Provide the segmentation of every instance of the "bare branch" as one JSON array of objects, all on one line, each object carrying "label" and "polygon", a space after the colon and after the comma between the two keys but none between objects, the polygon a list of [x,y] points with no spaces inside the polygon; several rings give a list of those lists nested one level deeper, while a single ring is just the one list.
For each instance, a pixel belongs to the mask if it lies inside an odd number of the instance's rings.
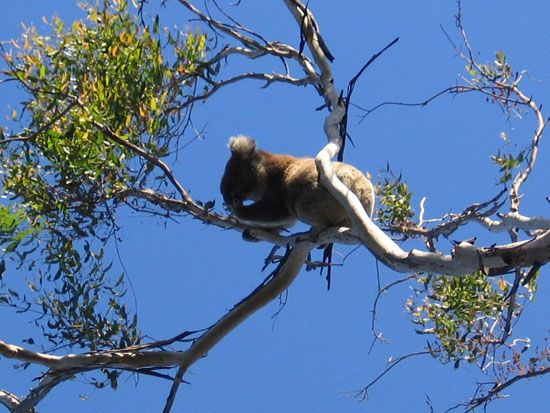
[{"label": "bare branch", "polygon": [[281,83],[285,83],[297,86],[303,86],[312,83],[308,77],[299,79],[291,77],[290,76],[276,73],[270,74],[264,73],[250,72],[239,75],[217,82],[209,81],[210,87],[205,93],[198,95],[189,97],[184,103],[174,109],[180,110],[191,105],[197,101],[202,101],[211,97],[212,95],[225,86],[236,83],[240,81],[248,79],[262,80],[266,82],[261,88],[265,88],[276,82]]},{"label": "bare branch", "polygon": [[35,388],[30,391],[28,396],[22,400],[14,410],[13,413],[25,413],[34,412],[34,408],[40,401],[46,397],[53,388],[62,382],[73,377],[72,373],[66,373],[62,372],[46,376],[40,380],[40,384]]},{"label": "bare branch", "polygon": [[247,46],[253,48],[257,48],[261,45],[257,41],[250,37],[242,33],[235,24],[230,25],[226,24],[214,19],[201,11],[188,1],[186,0],[179,0],[180,3],[203,21],[213,28],[218,30],[223,33],[230,36],[235,39],[236,39]]},{"label": "bare branch", "polygon": [[539,151],[539,142],[545,129],[546,123],[540,107],[530,98],[529,98],[518,88],[517,84],[512,84],[511,89],[523,102],[529,106],[536,115],[537,121],[537,128],[533,137],[531,145],[530,158],[525,168],[518,174],[514,180],[510,190],[511,204],[511,211],[516,213],[519,209],[520,197],[519,191],[521,186],[525,183],[533,169],[537,160]]},{"label": "bare branch", "polygon": [[364,112],[360,119],[360,123],[368,116],[373,112],[385,106],[395,106],[418,107],[425,107],[434,100],[443,95],[448,94],[455,94],[469,92],[476,90],[473,88],[468,86],[456,85],[444,89],[438,92],[424,100],[420,102],[410,102],[388,101],[380,103],[371,108],[364,108],[356,104],[351,104],[355,107]]},{"label": "bare branch", "polygon": [[[518,174],[515,178],[509,191],[511,202],[510,208],[511,212],[518,212],[520,204],[521,197],[519,193],[521,185],[526,182],[535,165],[538,156],[539,148],[539,142],[542,137],[547,122],[543,115],[541,106],[537,105],[533,99],[529,97],[519,88],[519,84],[522,79],[521,75],[516,75],[514,79],[510,80],[506,77],[502,78],[495,75],[489,75],[485,69],[475,60],[473,50],[462,22],[462,17],[461,2],[458,0],[458,12],[456,16],[456,23],[461,32],[463,42],[466,47],[467,51],[466,55],[459,51],[460,54],[478,74],[487,84],[491,85],[488,89],[494,91],[493,95],[496,101],[507,107],[512,104],[519,103],[530,108],[535,114],[537,121],[537,127],[530,146],[530,156],[526,165]],[[485,94],[487,89],[470,82],[472,87]],[[510,96],[514,96],[519,100],[513,100]]]},{"label": "bare branch", "polygon": [[[255,58],[262,55],[267,54],[280,58],[287,58],[296,61],[303,69],[312,82],[317,82],[318,75],[311,61],[297,50],[288,45],[278,42],[268,42],[260,36],[252,31],[233,21],[233,24],[226,24],[212,18],[201,11],[193,5],[188,0],[178,0],[184,6],[212,28],[218,30],[243,44],[247,48],[246,52],[242,51],[244,55]],[[227,51],[222,50],[219,55],[214,58],[216,61],[226,56]],[[244,32],[251,34],[255,37],[261,39],[262,43],[243,33]]]},{"label": "bare branch", "polygon": [[378,303],[383,294],[385,293],[395,286],[412,279],[416,278],[417,274],[413,274],[408,276],[398,279],[388,284],[382,288],[379,288],[371,310],[371,331],[374,337],[369,349],[369,353],[371,352],[376,342],[382,338],[382,334],[376,331],[376,319]]},{"label": "bare branch", "polygon": [[74,373],[85,371],[95,368],[111,367],[112,368],[139,368],[156,366],[161,367],[168,367],[176,365],[183,359],[184,353],[180,352],[164,351],[143,351],[139,352],[132,348],[128,350],[121,349],[109,351],[80,354],[72,354],[64,356],[57,356],[38,352],[34,352],[5,342],[0,339],[0,354],[7,358],[12,358],[25,362],[43,365],[54,371],[65,371],[70,370]]},{"label": "bare branch", "polygon": [[[481,268],[488,274],[494,275],[508,271],[515,266],[532,266],[536,261],[540,264],[546,262],[550,257],[550,251],[546,248],[550,243],[550,235],[547,231],[532,240],[510,244],[477,248],[467,243],[457,245],[450,256],[435,252],[431,253],[413,250],[408,253],[402,250],[388,237],[384,234],[387,239],[402,251],[402,255],[397,257],[390,254],[381,254],[380,259],[387,265],[400,272],[433,272],[451,275],[460,275],[472,273]],[[237,228],[243,230],[248,230],[252,237],[259,240],[264,240],[277,245],[284,246],[310,239],[310,232],[299,233],[288,236],[282,236],[273,231],[250,227],[228,217],[221,216],[210,211],[206,212],[199,208],[196,217],[207,223],[224,228]],[[119,194],[121,198],[127,196],[135,196],[144,198],[170,211],[195,213],[189,210],[186,203],[146,189],[129,189]],[[353,245],[359,242],[358,234],[348,228],[331,228],[319,234],[314,243],[318,245],[334,242]],[[485,203],[473,205],[462,214],[468,216],[468,212],[489,205],[492,200]]]},{"label": "bare branch", "polygon": [[486,395],[474,398],[459,406],[467,407],[466,412],[470,412],[482,405],[486,405],[490,401],[495,398],[502,397],[500,393],[507,388],[519,381],[541,376],[550,373],[550,367],[545,367],[540,369],[523,372],[501,383],[495,383],[492,389],[488,391]]},{"label": "bare branch", "polygon": [[[276,230],[256,228],[246,224],[230,216],[223,216],[202,207],[194,201],[191,209],[189,203],[183,200],[171,198],[165,194],[146,188],[141,189],[133,188],[127,188],[117,192],[116,197],[122,200],[132,197],[144,199],[160,207],[166,211],[178,213],[187,213],[207,224],[213,225],[225,229],[236,229],[248,232],[254,240],[263,240],[282,247],[306,240],[310,239],[310,232],[297,233],[287,236],[280,235]],[[343,234],[341,237],[342,241],[349,244],[358,243],[357,238]],[[338,228],[326,234],[328,236],[338,236]],[[344,228],[341,232],[346,232]]]},{"label": "bare branch", "polygon": [[423,225],[425,213],[423,203],[421,203],[421,216],[417,225],[413,222],[406,222],[399,226],[395,225],[388,228],[392,231],[396,231],[411,236],[422,236],[428,239],[434,239],[440,236],[448,237],[460,227],[471,221],[478,222],[486,219],[497,212],[503,205],[504,201],[499,199],[507,192],[506,187],[503,190],[490,200],[480,203],[474,203],[465,208],[460,214],[449,214],[440,219],[434,221],[440,221],[449,220],[429,229]]},{"label": "bare branch", "polygon": [[541,216],[531,217],[524,216],[517,212],[512,212],[505,214],[497,214],[501,221],[493,220],[488,217],[478,218],[478,221],[488,229],[493,232],[507,232],[514,228],[517,228],[525,231],[542,230],[550,229],[550,219]]},{"label": "bare branch", "polygon": [[174,401],[182,378],[186,371],[193,363],[206,354],[222,339],[251,315],[276,298],[287,289],[297,276],[314,244],[304,241],[294,245],[269,281],[261,285],[254,291],[240,302],[205,333],[195,341],[185,353],[185,358],[180,362],[178,371],[166,402],[163,412],[169,413]]},{"label": "bare branch", "polygon": [[402,362],[410,358],[419,356],[424,355],[433,355],[434,351],[430,349],[411,353],[395,358],[391,358],[388,362],[387,367],[376,377],[362,389],[356,392],[355,396],[364,399],[368,399],[368,390],[374,385],[382,378],[392,369]]},{"label": "bare branch", "polygon": [[[345,109],[339,97],[329,64],[318,43],[315,30],[311,28],[305,31],[307,43],[321,72],[321,78],[324,97],[331,112],[325,120],[325,132],[330,141],[316,157],[316,162],[322,184],[346,207],[353,224],[354,232],[362,242],[378,259],[391,268],[399,272],[429,272],[452,275],[470,274],[480,269],[488,274],[496,274],[506,272],[525,263],[530,266],[535,262],[548,262],[550,258],[550,231],[530,240],[499,247],[478,248],[468,243],[459,243],[454,249],[450,257],[434,252],[425,252],[417,250],[406,252],[399,247],[393,240],[374,224],[363,208],[357,197],[337,178],[332,169],[331,160],[339,151],[342,138],[339,134],[339,125],[345,114]],[[297,0],[284,0],[298,23],[309,24],[306,14],[310,12]],[[509,253],[514,250],[515,256]],[[515,260],[521,256],[520,261]]]}]

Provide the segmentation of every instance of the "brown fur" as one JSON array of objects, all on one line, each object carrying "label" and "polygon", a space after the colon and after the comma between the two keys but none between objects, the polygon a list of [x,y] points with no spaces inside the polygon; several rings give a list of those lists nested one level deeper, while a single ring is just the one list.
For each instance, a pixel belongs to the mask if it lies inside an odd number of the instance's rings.
[{"label": "brown fur", "polygon": [[[313,158],[299,158],[287,155],[274,154],[257,149],[255,141],[244,136],[230,138],[229,147],[232,154],[227,164],[221,183],[221,192],[226,203],[239,220],[256,227],[290,227],[297,219],[318,228],[333,226],[350,226],[350,221],[343,207],[320,183],[317,169]],[[333,169],[342,182],[358,197],[369,216],[373,213],[375,199],[373,186],[364,174],[349,164],[333,162]],[[249,205],[242,204],[247,200],[256,201]]]}]

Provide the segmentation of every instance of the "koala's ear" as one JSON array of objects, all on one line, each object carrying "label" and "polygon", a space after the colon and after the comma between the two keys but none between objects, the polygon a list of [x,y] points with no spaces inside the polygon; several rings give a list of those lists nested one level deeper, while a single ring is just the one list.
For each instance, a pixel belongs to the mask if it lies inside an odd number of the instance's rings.
[{"label": "koala's ear", "polygon": [[244,158],[253,158],[257,151],[256,142],[252,139],[246,136],[238,135],[230,138],[228,145],[229,149],[231,150],[232,154]]}]

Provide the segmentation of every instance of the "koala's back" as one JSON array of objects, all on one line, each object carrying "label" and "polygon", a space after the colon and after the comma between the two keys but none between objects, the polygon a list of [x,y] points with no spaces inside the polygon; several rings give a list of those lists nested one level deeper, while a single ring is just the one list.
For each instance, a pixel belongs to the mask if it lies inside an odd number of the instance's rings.
[{"label": "koala's back", "polygon": [[[350,226],[350,221],[344,208],[321,184],[314,159],[310,158],[296,158],[296,161],[291,163],[285,171],[284,178],[287,205],[296,215],[299,220],[314,226],[324,227],[333,226]],[[356,194],[368,214],[372,215],[374,207],[374,190],[372,184],[362,172],[348,164],[333,161],[333,168],[342,182]]]}]

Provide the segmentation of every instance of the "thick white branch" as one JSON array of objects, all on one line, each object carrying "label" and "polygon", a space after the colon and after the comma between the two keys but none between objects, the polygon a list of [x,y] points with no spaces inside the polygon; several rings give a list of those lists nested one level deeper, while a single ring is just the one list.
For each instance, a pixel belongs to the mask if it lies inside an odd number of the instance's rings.
[{"label": "thick white branch", "polygon": [[284,292],[291,284],[299,273],[311,249],[315,245],[303,240],[295,244],[273,278],[266,284],[261,286],[240,302],[204,334],[194,342],[190,349],[182,353],[179,370],[176,376],[165,406],[164,412],[170,411],[182,378],[187,369],[200,358],[207,354],[217,343],[250,316]]},{"label": "thick white branch", "polygon": [[530,152],[530,156],[527,165],[516,177],[513,182],[512,187],[510,190],[511,208],[513,212],[519,210],[520,195],[519,192],[521,185],[525,183],[535,166],[538,157],[539,147],[539,142],[542,137],[546,124],[541,108],[529,97],[522,92],[517,85],[519,82],[519,78],[510,89],[526,104],[535,112],[537,119],[537,128],[533,138]]},{"label": "thick white branch", "polygon": [[173,366],[179,364],[184,357],[183,352],[163,351],[149,351],[127,350],[110,351],[98,353],[74,354],[59,356],[36,352],[31,351],[15,345],[9,344],[0,339],[0,354],[5,357],[19,360],[25,362],[43,365],[53,370],[89,369],[102,367],[125,368],[130,368],[134,369],[153,366],[164,367]]},{"label": "thick white branch", "polygon": [[198,340],[193,345],[183,358],[182,364],[186,364],[190,365],[204,355],[218,342],[231,331],[252,314],[276,298],[286,290],[298,275],[313,245],[308,242],[301,242],[296,244],[275,276],[267,285],[261,287],[241,302]]},{"label": "thick white branch", "polygon": [[[413,250],[406,252],[374,224],[363,208],[359,200],[338,178],[333,171],[331,161],[341,148],[340,123],[345,113],[329,64],[317,40],[317,32],[311,27],[305,27],[304,31],[308,45],[316,63],[320,69],[323,94],[331,112],[325,120],[324,129],[330,142],[316,156],[316,162],[322,184],[343,204],[352,220],[354,231],[364,245],[382,262],[398,272],[423,272],[453,275],[462,275],[478,271],[503,270],[515,266],[541,264],[550,260],[550,231],[531,240],[499,247],[479,248],[467,243],[458,244],[451,255]],[[310,23],[304,13],[309,13],[298,0],[285,0],[286,4],[299,24],[303,26]]]},{"label": "thick white branch", "polygon": [[0,404],[4,406],[11,412],[13,412],[15,408],[19,405],[20,401],[18,397],[13,394],[9,392],[4,390],[0,390]]},{"label": "thick white branch", "polygon": [[311,82],[316,82],[318,77],[314,67],[309,59],[291,46],[280,42],[273,42],[261,43],[246,34],[235,25],[228,25],[216,20],[204,13],[186,0],[179,0],[181,4],[187,8],[193,13],[210,26],[220,31],[242,43],[247,48],[236,48],[230,47],[221,51],[210,63],[214,63],[221,58],[230,54],[238,53],[254,59],[261,56],[268,54],[278,57],[291,59],[297,61],[304,71]]},{"label": "thick white branch", "polygon": [[[19,346],[13,345],[0,340],[0,354],[5,357],[46,366],[53,371],[64,371],[71,370],[75,372],[104,367],[121,368],[168,367],[178,365],[184,371],[197,360],[202,357],[224,337],[252,314],[283,293],[297,276],[313,245],[305,240],[297,243],[286,258],[274,278],[265,285],[261,286],[248,297],[239,303],[204,334],[196,340],[188,350],[182,352],[164,351],[143,351],[138,348],[132,349],[83,354],[74,354],[59,356],[30,351]],[[2,402],[8,402],[8,394],[2,394]]]},{"label": "thick white branch", "polygon": [[[54,384],[46,382],[27,398],[25,405],[34,406],[38,400],[59,382],[65,379],[57,377],[55,373],[68,374],[106,367],[111,368],[121,368],[136,369],[148,367],[162,367],[181,366],[165,410],[169,410],[174,399],[181,376],[192,364],[205,355],[222,339],[251,315],[277,297],[287,289],[297,276],[314,244],[305,239],[297,241],[272,279],[264,285],[261,286],[238,304],[200,337],[196,339],[188,350],[180,352],[143,350],[138,346],[132,348],[98,353],[74,354],[59,356],[31,351],[15,345],[10,344],[0,340],[0,355],[25,362],[43,365],[49,368],[51,372],[45,377],[57,380]],[[19,400],[6,392],[0,392],[0,402],[10,408]]]},{"label": "thick white branch", "polygon": [[510,230],[516,228],[526,231],[541,230],[545,230],[550,229],[550,219],[541,216],[531,217],[524,216],[517,212],[511,212],[506,214],[498,214],[500,221],[491,219],[487,217],[479,218],[478,221],[489,230],[493,232],[505,232]]}]

